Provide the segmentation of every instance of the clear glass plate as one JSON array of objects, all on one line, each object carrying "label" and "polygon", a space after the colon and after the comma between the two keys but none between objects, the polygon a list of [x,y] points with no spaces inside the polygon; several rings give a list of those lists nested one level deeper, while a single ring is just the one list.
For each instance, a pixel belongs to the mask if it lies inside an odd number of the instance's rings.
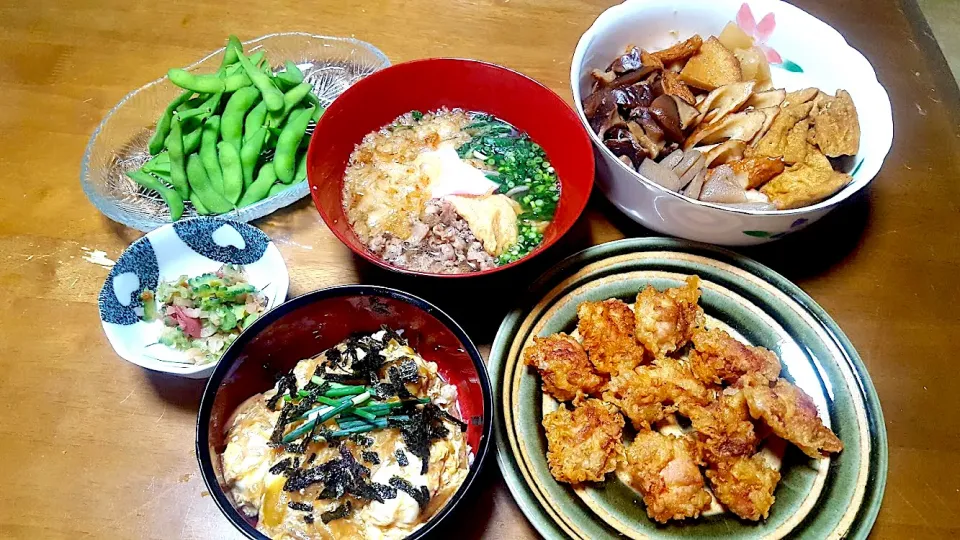
[{"label": "clear glass plate", "polygon": [[[81,185],[88,198],[106,216],[125,225],[146,232],[170,222],[169,210],[157,193],[145,189],[126,177],[125,172],[139,167],[150,157],[146,147],[156,122],[169,102],[180,93],[180,89],[169,82],[165,76],[129,93],[106,115],[91,137],[83,157],[81,169]],[[246,52],[265,51],[267,59],[278,69],[286,59],[294,61],[304,73],[306,81],[314,84],[314,91],[323,106],[327,106],[356,81],[391,64],[386,56],[373,45],[356,39],[313,35],[305,33],[277,33],[244,42]],[[228,218],[245,222],[265,216],[300,199],[309,193],[308,183],[302,182],[280,193],[254,204],[223,215]],[[220,48],[188,67],[188,71],[213,72],[219,64],[224,49]],[[187,200],[184,218],[198,215]]]}]

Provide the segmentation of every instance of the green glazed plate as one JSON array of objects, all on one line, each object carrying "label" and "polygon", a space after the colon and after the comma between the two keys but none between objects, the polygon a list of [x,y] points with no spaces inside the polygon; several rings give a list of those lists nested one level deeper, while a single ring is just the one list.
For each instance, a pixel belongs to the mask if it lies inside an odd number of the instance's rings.
[{"label": "green glazed plate", "polygon": [[[533,525],[548,539],[659,538],[689,537],[760,538],[866,538],[879,510],[887,474],[887,442],[881,409],[875,390],[856,351],[833,320],[806,293],[769,268],[727,250],[678,240],[656,238],[623,240],[592,247],[565,260],[533,285],[524,303],[505,318],[496,336],[489,363],[495,393],[498,460],[510,490]],[[701,276],[701,303],[708,317],[729,328],[753,344],[769,348],[780,355],[786,377],[812,396],[824,420],[844,442],[845,450],[833,457],[813,461],[790,445],[784,455],[776,498],[768,519],[754,524],[727,513],[659,526],[648,518],[639,496],[611,474],[605,483],[572,488],[553,479],[545,462],[546,442],[541,423],[544,412],[552,409],[552,402],[541,393],[539,377],[519,361],[520,353],[533,337],[575,329],[578,303],[617,297],[630,302],[647,283],[661,289],[682,285],[684,277],[692,273]]]}]

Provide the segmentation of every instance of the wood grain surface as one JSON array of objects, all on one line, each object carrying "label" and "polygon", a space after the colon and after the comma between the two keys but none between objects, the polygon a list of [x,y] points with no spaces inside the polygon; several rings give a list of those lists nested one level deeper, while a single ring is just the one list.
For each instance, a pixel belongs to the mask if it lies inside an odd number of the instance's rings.
[{"label": "wood grain surface", "polygon": [[[414,0],[290,2],[63,0],[0,1],[0,288],[0,538],[238,538],[217,510],[198,475],[194,452],[195,418],[203,383],[153,375],[115,356],[100,327],[95,299],[108,269],[89,261],[89,250],[101,250],[114,260],[139,233],[105,219],[83,196],[78,179],[82,152],[99,120],[127,92],[222,45],[229,32],[248,39],[271,32],[296,30],[354,37],[375,43],[395,62],[430,56],[477,58],[505,65],[542,81],[569,100],[568,65],[579,36],[611,2],[586,0]],[[958,272],[960,261],[960,137],[957,88],[925,23],[911,0],[800,0],[799,5],[841,31],[872,62],[894,105],[896,140],[884,167],[868,191],[807,230],[768,246],[743,251],[793,279],[833,315],[861,353],[881,397],[890,441],[890,468],[885,500],[873,533],[876,538],[951,538],[960,534],[960,396],[956,386],[957,360],[952,344],[960,335]],[[357,282],[386,284],[418,293],[448,309],[486,350],[517,289],[560,258],[595,243],[653,234],[622,216],[597,193],[584,216],[560,245],[508,277],[469,285],[424,283],[385,273],[355,257],[326,230],[309,199],[255,223],[276,241],[291,269],[291,296],[334,284]],[[475,498],[460,513],[454,530],[459,537],[524,538],[537,536],[511,498],[491,458]]]}]

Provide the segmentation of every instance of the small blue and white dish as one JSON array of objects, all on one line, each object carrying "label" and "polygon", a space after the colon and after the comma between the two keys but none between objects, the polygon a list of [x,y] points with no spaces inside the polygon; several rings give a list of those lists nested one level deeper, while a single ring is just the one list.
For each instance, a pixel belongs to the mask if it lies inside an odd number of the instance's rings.
[{"label": "small blue and white dish", "polygon": [[146,289],[155,290],[160,281],[173,280],[184,274],[191,277],[218,270],[225,263],[242,265],[249,283],[267,297],[269,310],[285,301],[289,284],[289,275],[279,250],[262,231],[248,224],[216,217],[199,217],[162,226],[140,238],[126,249],[111,270],[99,295],[99,314],[105,332],[115,351],[123,358],[146,369],[197,379],[209,377],[217,362],[200,365],[185,363],[185,354],[157,343],[164,326],[161,321],[145,322],[136,313],[143,306],[139,295]]}]

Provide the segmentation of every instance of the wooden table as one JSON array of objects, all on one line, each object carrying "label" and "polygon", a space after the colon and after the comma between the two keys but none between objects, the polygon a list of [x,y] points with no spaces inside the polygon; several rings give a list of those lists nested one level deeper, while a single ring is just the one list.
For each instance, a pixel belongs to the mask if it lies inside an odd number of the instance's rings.
[{"label": "wooden table", "polygon": [[[569,99],[568,64],[579,36],[610,2],[585,0],[528,0],[325,2],[118,1],[0,2],[0,162],[4,189],[0,201],[0,419],[0,538],[238,538],[219,513],[199,477],[193,449],[195,418],[203,383],[151,374],[116,357],[100,329],[95,299],[108,269],[89,261],[88,250],[101,250],[114,260],[139,233],[105,219],[83,196],[78,180],[80,159],[89,136],[104,114],[128,91],[221,45],[229,32],[246,39],[276,31],[295,30],[356,37],[376,44],[395,62],[430,56],[479,58],[514,68],[542,81]],[[810,229],[769,246],[743,251],[795,280],[831,313],[859,349],[881,397],[889,435],[890,467],[885,500],[874,530],[876,538],[955,537],[960,531],[960,397],[956,383],[957,359],[951,343],[960,335],[958,268],[960,264],[960,98],[945,63],[913,1],[803,0],[801,6],[838,29],[871,60],[894,105],[896,140],[884,168],[867,192]],[[308,199],[257,222],[278,244],[291,270],[291,296],[324,286],[361,281],[396,286],[427,297],[452,311],[486,352],[511,297],[508,287],[538,274],[551,263],[586,246],[624,237],[653,234],[624,218],[596,193],[587,212],[563,243],[507,281],[485,283],[479,291],[424,286],[380,271],[355,257],[328,232]],[[456,532],[470,537],[521,538],[536,536],[511,498],[492,459],[473,505],[462,513]],[[478,315],[452,306],[450,295],[491,294],[502,300]]]}]

